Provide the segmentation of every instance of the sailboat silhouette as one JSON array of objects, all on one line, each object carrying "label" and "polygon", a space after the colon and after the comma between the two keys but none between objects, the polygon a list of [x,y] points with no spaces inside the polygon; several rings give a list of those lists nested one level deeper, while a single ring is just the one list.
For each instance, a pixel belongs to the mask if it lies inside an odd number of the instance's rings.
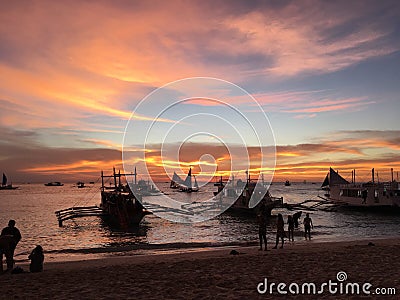
[{"label": "sailboat silhouette", "polygon": [[2,185],[0,186],[0,190],[7,190],[16,189],[19,187],[13,187],[12,184],[13,183],[7,184],[8,180],[6,175],[5,174],[4,172],[3,174],[2,181]]}]

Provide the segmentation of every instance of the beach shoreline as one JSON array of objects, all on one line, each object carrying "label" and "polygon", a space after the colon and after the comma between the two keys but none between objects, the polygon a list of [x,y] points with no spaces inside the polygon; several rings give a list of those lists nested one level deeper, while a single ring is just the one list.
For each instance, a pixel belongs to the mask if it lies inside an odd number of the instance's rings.
[{"label": "beach shoreline", "polygon": [[[400,284],[398,273],[400,266],[399,254],[400,236],[390,238],[374,239],[340,242],[323,242],[313,241],[302,243],[285,243],[284,249],[271,249],[273,245],[271,240],[268,246],[270,251],[258,251],[258,246],[240,247],[228,247],[205,249],[196,249],[179,253],[160,251],[156,253],[139,255],[131,253],[120,255],[112,255],[102,258],[77,261],[51,262],[45,264],[43,273],[2,274],[0,280],[5,288],[0,295],[2,299],[13,297],[54,298],[60,299],[81,298],[162,298],[186,299],[191,298],[227,298],[232,299],[245,298],[272,298],[280,295],[275,289],[273,294],[258,294],[257,285],[267,278],[269,282],[299,283],[310,282],[320,284],[329,280],[335,280],[338,272],[345,272],[349,278],[346,282],[359,283],[370,282],[373,287],[394,288],[399,292]],[[341,298],[339,294],[332,295],[326,291],[317,298]],[[297,295],[296,298],[308,299],[311,295]],[[240,255],[229,255],[232,249],[239,251]],[[25,270],[29,269],[27,264],[18,264]],[[385,295],[386,300],[397,297]]]},{"label": "beach shoreline", "polygon": [[[181,243],[159,244],[135,245],[125,246],[119,245],[111,247],[105,247],[78,249],[62,249],[55,251],[44,251],[46,256],[46,262],[50,263],[93,260],[100,259],[106,259],[110,257],[154,255],[167,254],[183,254],[187,252],[191,253],[195,252],[210,251],[222,249],[226,249],[249,248],[258,246],[259,242],[256,239],[252,241],[225,243],[224,244],[208,243],[203,242],[199,243]],[[351,243],[360,241],[389,240],[399,238],[396,236],[372,237],[360,237],[353,239],[344,238],[333,241],[325,237],[315,236],[311,242],[312,244],[339,243]],[[29,262],[28,258],[29,252],[22,252],[18,253],[18,248],[14,257],[16,265],[25,265]],[[298,234],[294,243],[285,240],[286,245],[296,244],[298,246],[311,243]],[[270,235],[268,238],[268,243],[275,243],[275,237]]]}]

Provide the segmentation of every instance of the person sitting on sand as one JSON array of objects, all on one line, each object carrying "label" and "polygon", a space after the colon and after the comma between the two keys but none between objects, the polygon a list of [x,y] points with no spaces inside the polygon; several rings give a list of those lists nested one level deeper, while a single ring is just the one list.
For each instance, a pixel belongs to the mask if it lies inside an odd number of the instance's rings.
[{"label": "person sitting on sand", "polygon": [[309,213],[307,213],[306,216],[303,221],[305,233],[305,238],[307,241],[307,233],[309,237],[309,240],[311,240],[311,228],[313,228],[313,225],[312,220],[309,216]]},{"label": "person sitting on sand", "polygon": [[44,259],[43,248],[39,245],[34,248],[34,249],[28,257],[31,261],[30,266],[30,272],[42,272],[43,270],[43,265]]},{"label": "person sitting on sand", "polygon": [[292,241],[294,241],[294,223],[293,216],[289,215],[287,220],[288,228],[288,234],[289,242],[292,237]]},{"label": "person sitting on sand", "polygon": [[275,249],[276,249],[279,242],[279,238],[281,238],[282,242],[281,247],[279,248],[283,248],[284,240],[284,239],[286,236],[284,228],[284,222],[282,214],[278,214],[277,225],[276,243],[275,247],[272,248]]},{"label": "person sitting on sand", "polygon": [[267,251],[267,243],[266,230],[266,226],[267,224],[265,214],[261,212],[257,217],[258,217],[259,231],[259,235],[260,249],[258,250],[262,250],[262,249],[263,241],[265,246],[265,251]]}]

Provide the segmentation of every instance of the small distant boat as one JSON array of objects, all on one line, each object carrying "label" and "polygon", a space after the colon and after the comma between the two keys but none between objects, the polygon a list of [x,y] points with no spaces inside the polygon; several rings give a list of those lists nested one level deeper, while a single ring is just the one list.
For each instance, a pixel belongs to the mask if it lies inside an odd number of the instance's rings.
[{"label": "small distant boat", "polygon": [[286,186],[291,186],[291,184],[289,180],[286,180],[284,184]]},{"label": "small distant boat", "polygon": [[[196,179],[194,175],[191,174],[192,170],[190,168],[187,176],[185,180],[182,180],[179,175],[177,175],[175,171],[174,174],[170,184],[170,188],[177,189],[179,189],[179,191],[190,193],[199,191],[199,187]],[[192,181],[192,177],[194,177],[194,184]]]},{"label": "small distant boat", "polygon": [[80,181],[78,182],[76,183],[78,184],[76,184],[78,188],[84,188],[85,187],[85,183]]},{"label": "small distant boat", "polygon": [[60,182],[50,182],[43,185],[47,186],[63,186],[64,184]]},{"label": "small distant boat", "polygon": [[6,176],[3,172],[2,185],[0,186],[0,190],[11,190],[19,188],[17,187],[13,187],[12,184],[7,184],[7,180],[8,181]]}]

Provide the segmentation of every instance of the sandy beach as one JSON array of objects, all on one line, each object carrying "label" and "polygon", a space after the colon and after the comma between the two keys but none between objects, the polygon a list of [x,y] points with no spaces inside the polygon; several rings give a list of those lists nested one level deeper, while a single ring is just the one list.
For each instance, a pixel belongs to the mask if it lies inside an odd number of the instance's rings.
[{"label": "sandy beach", "polygon": [[[286,283],[286,296],[298,299],[320,298],[351,298],[358,299],[361,295],[343,295],[338,292],[331,294],[326,286],[321,294],[314,296],[308,294],[295,296],[288,289],[289,284],[315,283],[318,291],[322,283],[332,281],[339,283],[337,276],[339,272],[346,272],[347,279],[342,283],[369,283],[373,286],[368,288],[370,298],[395,299],[399,296],[377,296],[375,288],[394,288],[399,292],[400,284],[399,273],[400,267],[399,252],[400,238],[330,243],[320,243],[313,241],[301,244],[287,243],[283,249],[272,249],[270,244],[270,251],[259,251],[257,247],[228,248],[201,250],[175,254],[133,255],[114,256],[108,258],[80,261],[46,263],[44,273],[4,274],[0,276],[2,299],[18,298],[65,299],[220,299],[249,299],[254,298],[267,299],[281,297],[276,288],[263,294],[258,294],[257,287],[266,278],[270,288],[271,283]],[[230,255],[232,249],[239,251],[239,255]],[[19,264],[25,270],[29,270],[28,266]],[[265,287],[261,284],[260,291]],[[371,241],[375,245],[368,245]]]}]

